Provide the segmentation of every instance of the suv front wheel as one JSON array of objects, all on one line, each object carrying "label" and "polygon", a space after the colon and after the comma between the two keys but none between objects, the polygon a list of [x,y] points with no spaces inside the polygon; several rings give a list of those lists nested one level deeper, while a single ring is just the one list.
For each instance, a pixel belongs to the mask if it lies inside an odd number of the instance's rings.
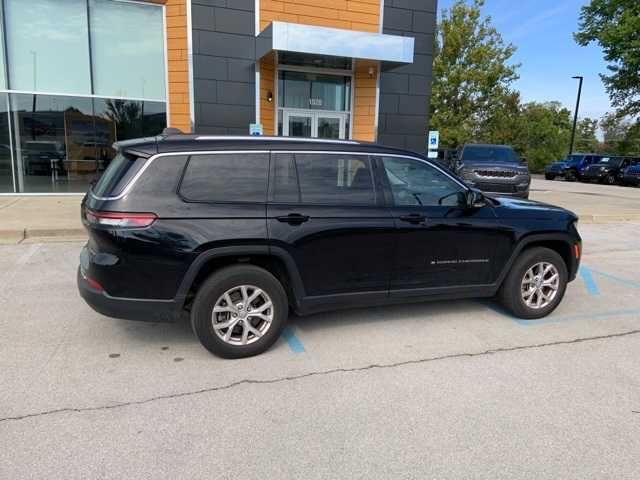
[{"label": "suv front wheel", "polygon": [[543,317],[551,313],[561,301],[565,293],[567,282],[567,268],[563,259],[558,253],[550,249],[542,247],[536,247],[525,250],[517,259],[502,285],[499,294],[500,302],[515,316],[526,319],[535,319]]},{"label": "suv front wheel", "polygon": [[259,354],[267,350],[278,338],[288,316],[288,307],[287,296],[281,283],[268,271],[252,265],[239,265],[221,269],[210,276],[198,290],[191,310],[191,321],[193,329],[203,346],[213,353],[224,358],[241,358]]}]

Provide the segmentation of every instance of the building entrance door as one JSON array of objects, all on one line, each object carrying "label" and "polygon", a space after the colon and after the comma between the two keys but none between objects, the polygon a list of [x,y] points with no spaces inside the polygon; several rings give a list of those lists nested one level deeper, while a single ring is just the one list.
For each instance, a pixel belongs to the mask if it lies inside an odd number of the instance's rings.
[{"label": "building entrance door", "polygon": [[283,135],[285,136],[333,139],[345,139],[347,135],[347,126],[348,114],[318,111],[312,111],[293,109],[285,109],[283,112]]}]

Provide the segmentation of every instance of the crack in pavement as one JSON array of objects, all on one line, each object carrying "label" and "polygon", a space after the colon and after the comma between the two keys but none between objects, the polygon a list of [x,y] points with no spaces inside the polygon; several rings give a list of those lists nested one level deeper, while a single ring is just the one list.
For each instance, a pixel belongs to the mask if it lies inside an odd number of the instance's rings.
[{"label": "crack in pavement", "polygon": [[0,418],[0,422],[15,421],[61,413],[79,413],[106,410],[150,403],[161,400],[179,398],[220,391],[227,390],[243,385],[264,384],[274,384],[289,381],[293,381],[316,376],[325,376],[330,374],[359,372],[369,370],[393,368],[459,358],[470,358],[509,352],[534,349],[562,345],[567,345],[600,340],[623,337],[640,334],[640,329],[610,334],[544,343],[491,349],[473,353],[457,353],[419,359],[408,360],[386,364],[372,364],[360,367],[331,369],[269,379],[245,379],[223,385],[184,392],[162,395],[145,399],[100,406],[76,408],[69,407],[9,417]]}]

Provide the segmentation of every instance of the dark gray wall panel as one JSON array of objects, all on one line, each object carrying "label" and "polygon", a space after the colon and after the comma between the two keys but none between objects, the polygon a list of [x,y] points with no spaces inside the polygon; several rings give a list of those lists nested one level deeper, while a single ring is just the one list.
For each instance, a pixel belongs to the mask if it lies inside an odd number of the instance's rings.
[{"label": "dark gray wall panel", "polygon": [[380,90],[380,104],[378,128],[378,142],[422,152],[426,151],[426,137],[429,114],[433,52],[433,44],[436,22],[437,0],[385,0],[383,23],[383,33],[411,37],[415,38],[414,60],[412,64],[385,70],[381,73]]},{"label": "dark gray wall panel", "polygon": [[255,0],[192,0],[192,20],[195,129],[196,133],[223,134],[248,134],[250,123],[255,122],[255,38],[254,33],[255,23]]}]

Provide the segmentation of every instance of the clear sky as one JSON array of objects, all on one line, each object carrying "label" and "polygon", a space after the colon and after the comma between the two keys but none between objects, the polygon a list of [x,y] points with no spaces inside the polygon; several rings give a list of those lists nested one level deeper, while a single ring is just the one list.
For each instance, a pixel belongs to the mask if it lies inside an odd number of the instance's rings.
[{"label": "clear sky", "polygon": [[[486,0],[483,9],[483,14],[491,16],[493,24],[507,42],[513,43],[517,48],[513,61],[522,63],[519,73],[520,77],[515,86],[521,93],[524,102],[558,100],[574,112],[578,81],[570,78],[575,75],[584,75],[583,88],[579,113],[580,118],[587,117],[598,118],[611,109],[609,98],[598,74],[606,72],[606,66],[599,46],[594,44],[584,47],[577,45],[571,36],[577,29],[580,7],[588,3],[588,0]],[[443,10],[453,4],[453,0],[438,0],[438,18]]]}]

